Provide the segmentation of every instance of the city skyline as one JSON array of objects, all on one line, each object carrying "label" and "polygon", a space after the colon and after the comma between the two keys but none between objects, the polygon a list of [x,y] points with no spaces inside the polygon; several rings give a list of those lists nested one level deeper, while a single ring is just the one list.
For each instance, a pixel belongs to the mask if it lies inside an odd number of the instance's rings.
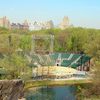
[{"label": "city skyline", "polygon": [[74,0],[76,1],[72,0],[8,0],[10,1],[5,0],[1,0],[0,7],[0,17],[5,16],[6,16],[13,22],[23,22],[23,20],[27,19],[29,22],[34,21],[40,21],[38,22],[44,21],[53,20],[53,22],[57,25],[62,20],[63,16],[68,16],[70,20],[70,23],[74,25],[74,26],[78,26],[90,28],[100,28],[100,5],[100,0]]},{"label": "city skyline", "polygon": [[25,19],[23,23],[18,22],[20,23],[11,22],[6,16],[2,16],[4,17],[0,18],[0,27],[2,27],[10,29],[18,29],[29,30],[33,31],[31,30],[38,30],[47,29],[58,28],[62,29],[62,30],[73,26],[69,24],[71,23],[70,22],[68,16],[64,16],[61,22],[56,26],[54,24],[52,20],[50,20],[43,22],[39,22],[35,21],[30,23],[26,20]]}]

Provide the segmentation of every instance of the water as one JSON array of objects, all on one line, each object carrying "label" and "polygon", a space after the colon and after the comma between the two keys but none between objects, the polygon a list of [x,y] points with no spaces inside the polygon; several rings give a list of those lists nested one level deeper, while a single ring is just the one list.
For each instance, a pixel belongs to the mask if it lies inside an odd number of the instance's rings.
[{"label": "water", "polygon": [[26,95],[26,100],[76,100],[75,97],[75,89],[76,91],[75,86],[54,86],[52,87],[48,87],[34,88],[27,92]]}]

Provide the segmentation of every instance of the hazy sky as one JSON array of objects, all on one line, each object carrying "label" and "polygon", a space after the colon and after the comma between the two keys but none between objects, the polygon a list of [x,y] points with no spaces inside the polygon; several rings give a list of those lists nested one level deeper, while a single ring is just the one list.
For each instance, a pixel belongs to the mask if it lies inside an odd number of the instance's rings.
[{"label": "hazy sky", "polygon": [[22,22],[26,19],[31,22],[34,21],[44,21],[51,20],[51,19],[57,24],[61,21],[64,16],[68,16],[70,20],[70,24],[71,23],[75,26],[91,27],[94,28],[100,28],[100,0],[0,0],[0,17],[5,16],[6,16],[13,22]]}]

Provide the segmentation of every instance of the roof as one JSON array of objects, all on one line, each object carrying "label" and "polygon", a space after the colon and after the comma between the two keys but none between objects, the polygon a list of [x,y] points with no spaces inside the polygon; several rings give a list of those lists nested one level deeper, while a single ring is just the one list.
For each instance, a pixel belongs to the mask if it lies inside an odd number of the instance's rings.
[{"label": "roof", "polygon": [[33,61],[38,63],[39,65],[44,66],[42,65],[51,66],[57,65],[58,62],[59,64],[59,66],[69,67],[69,66],[73,68],[77,68],[77,67],[82,65],[83,64],[84,64],[90,60],[92,58],[84,54],[80,54],[68,53],[53,53],[48,55],[44,55],[34,54],[32,57]]}]

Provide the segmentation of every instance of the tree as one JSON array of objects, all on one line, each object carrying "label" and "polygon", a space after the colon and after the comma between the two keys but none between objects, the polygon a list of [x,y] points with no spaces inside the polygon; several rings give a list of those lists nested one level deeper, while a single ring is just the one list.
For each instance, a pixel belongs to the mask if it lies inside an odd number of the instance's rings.
[{"label": "tree", "polygon": [[88,55],[92,56],[93,62],[94,63],[91,69],[92,74],[91,79],[92,77],[92,84],[84,87],[81,92],[82,92],[84,96],[89,98],[93,96],[95,96],[100,99],[100,34],[96,33],[92,33],[92,34],[88,39],[88,44],[87,42],[84,46],[85,53],[90,54]]},{"label": "tree", "polygon": [[29,52],[31,50],[32,40],[31,36],[27,35],[22,35],[21,39],[20,40],[19,47],[25,52]]},{"label": "tree", "polygon": [[84,50],[83,47],[85,43],[87,43],[88,38],[88,34],[86,30],[81,28],[72,28],[68,31],[70,32],[66,45],[67,47],[67,51],[76,52],[83,51]]},{"label": "tree", "polygon": [[28,60],[24,57],[20,55],[14,53],[14,54],[11,55],[9,59],[9,56],[7,56],[1,60],[0,61],[0,67],[3,67],[8,73],[9,71],[9,73],[11,77],[9,77],[13,79],[14,78],[23,78],[25,74],[25,76],[29,75],[31,78],[31,73],[32,75],[31,70],[31,69],[28,65]]}]

